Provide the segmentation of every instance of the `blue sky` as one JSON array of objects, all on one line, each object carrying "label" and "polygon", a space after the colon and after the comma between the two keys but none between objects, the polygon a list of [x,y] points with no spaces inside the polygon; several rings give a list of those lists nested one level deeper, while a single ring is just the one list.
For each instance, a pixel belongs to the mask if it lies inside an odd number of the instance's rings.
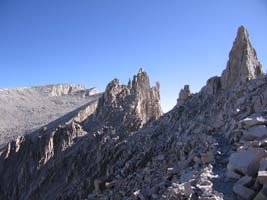
[{"label": "blue sky", "polygon": [[267,60],[267,0],[224,0],[220,1],[208,0],[77,0],[0,0],[0,88],[49,84],[54,83],[79,83],[91,87],[95,86],[103,91],[108,82],[116,77],[124,83],[142,67],[149,73],[152,85],[158,80],[161,85],[161,96],[163,109],[167,111],[174,106],[180,89],[185,84],[190,84],[192,92],[197,92],[211,76],[220,75],[226,64],[230,50],[236,34],[237,28],[242,24],[248,28],[251,41],[266,72]]}]

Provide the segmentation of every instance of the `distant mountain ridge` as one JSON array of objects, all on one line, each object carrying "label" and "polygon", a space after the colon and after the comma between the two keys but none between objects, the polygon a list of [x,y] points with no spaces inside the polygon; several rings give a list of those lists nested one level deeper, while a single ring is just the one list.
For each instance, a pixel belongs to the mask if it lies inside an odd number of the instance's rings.
[{"label": "distant mountain ridge", "polygon": [[99,91],[95,88],[86,89],[84,86],[76,84],[51,84],[51,85],[27,87],[23,87],[7,89],[0,89],[0,111],[1,115],[0,122],[0,146],[20,135],[23,135],[36,129],[81,106],[95,99],[99,98]]}]

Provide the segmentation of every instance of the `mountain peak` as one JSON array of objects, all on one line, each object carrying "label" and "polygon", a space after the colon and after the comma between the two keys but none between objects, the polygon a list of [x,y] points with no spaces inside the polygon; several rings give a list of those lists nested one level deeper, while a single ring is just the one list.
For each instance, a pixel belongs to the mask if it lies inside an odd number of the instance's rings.
[{"label": "mountain peak", "polygon": [[256,52],[254,48],[253,48],[249,39],[249,35],[246,28],[242,25],[238,29],[236,38],[233,44],[233,46],[229,54],[229,60],[228,60],[226,69],[223,71],[222,76],[222,86],[224,89],[232,87],[234,85],[242,83],[247,81],[248,80],[256,79],[258,76],[263,74],[262,67],[259,61],[258,60]]},{"label": "mountain peak", "polygon": [[238,28],[237,35],[237,36],[242,35],[246,36],[248,39],[248,33],[246,28],[242,25]]},{"label": "mountain peak", "polygon": [[[132,81],[129,80],[128,84],[124,85],[120,84],[119,80],[115,79],[109,83],[104,93],[102,98],[100,100],[98,112],[96,115],[96,119],[101,122],[110,121],[109,125],[116,124],[116,127],[122,127],[132,131],[136,131],[146,123],[155,119],[159,118],[162,114],[160,104],[160,98],[159,83],[156,83],[156,87],[151,87],[150,84],[149,77],[146,72],[141,68],[138,73],[134,76]],[[87,125],[90,127],[90,124]]]}]

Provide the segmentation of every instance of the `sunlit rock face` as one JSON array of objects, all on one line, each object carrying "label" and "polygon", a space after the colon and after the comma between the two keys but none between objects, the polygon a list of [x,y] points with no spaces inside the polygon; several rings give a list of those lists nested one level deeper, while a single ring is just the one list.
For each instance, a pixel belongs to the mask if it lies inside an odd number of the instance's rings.
[{"label": "sunlit rock face", "polygon": [[47,86],[47,90],[49,90],[50,95],[53,96],[59,96],[66,95],[80,91],[82,91],[86,89],[84,86],[77,84],[54,84],[56,85],[51,85]]},{"label": "sunlit rock face", "polygon": [[143,69],[140,69],[137,75],[134,76],[132,81],[127,85],[121,85],[118,79],[115,79],[109,83],[102,97],[99,102],[99,106],[96,113],[94,121],[90,121],[90,123],[88,123],[88,127],[95,127],[95,123],[102,121],[101,125],[102,124],[111,125],[117,127],[123,127],[128,130],[133,131],[137,130],[141,127],[148,122],[159,118],[162,113],[160,103],[160,87],[158,82],[155,87],[151,87],[148,75]]},{"label": "sunlit rock face", "polygon": [[241,83],[245,82],[249,80],[255,79],[259,76],[263,74],[262,67],[260,63],[257,58],[257,55],[255,50],[252,46],[250,42],[248,33],[245,27],[244,26],[240,26],[238,30],[236,39],[235,40],[232,48],[229,54],[229,58],[226,69],[223,71],[221,79],[222,87],[225,89]]}]

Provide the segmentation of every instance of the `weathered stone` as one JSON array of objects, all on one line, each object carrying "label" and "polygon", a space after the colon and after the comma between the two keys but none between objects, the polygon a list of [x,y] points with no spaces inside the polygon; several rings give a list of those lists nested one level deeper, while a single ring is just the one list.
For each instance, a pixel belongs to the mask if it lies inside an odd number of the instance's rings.
[{"label": "weathered stone", "polygon": [[191,93],[189,85],[185,85],[183,89],[180,90],[179,97],[177,100],[177,106],[183,105],[186,100],[191,96]]},{"label": "weathered stone", "polygon": [[264,157],[266,157],[266,153],[264,149],[260,148],[254,148],[252,149],[242,150],[238,152],[231,154],[227,168],[229,171],[233,171],[240,174],[252,176],[255,176],[259,168],[259,164],[260,160]]},{"label": "weathered stone", "polygon": [[100,194],[102,190],[106,189],[105,188],[105,181],[101,179],[95,179],[94,181],[94,185],[96,194]]},{"label": "weathered stone", "polygon": [[267,185],[267,171],[258,171],[258,175],[257,179],[261,184],[266,185]]},{"label": "weathered stone", "polygon": [[240,83],[244,83],[248,80],[256,79],[259,76],[263,74],[262,67],[257,58],[257,55],[255,50],[250,43],[247,30],[242,26],[238,28],[238,30],[236,39],[230,52],[226,70],[223,71],[221,79],[222,87],[222,88],[226,89],[236,85]]},{"label": "weathered stone", "polygon": [[236,185],[249,186],[253,181],[252,177],[248,176],[244,176],[235,183]]},{"label": "weathered stone", "polygon": [[159,161],[163,161],[165,157],[165,156],[161,154],[159,155],[155,158]]},{"label": "weathered stone", "polygon": [[193,193],[193,190],[190,182],[186,182],[184,185],[184,194],[187,198],[188,197]]},{"label": "weathered stone", "polygon": [[267,136],[267,129],[265,125],[258,125],[260,126],[255,126],[251,128],[250,128],[247,130],[243,131],[243,138],[247,140],[251,140],[260,139]]},{"label": "weathered stone", "polygon": [[133,194],[136,199],[137,200],[146,200],[146,199],[143,194],[142,194],[140,190],[137,190],[137,191],[133,193]]},{"label": "weathered stone", "polygon": [[266,200],[267,198],[267,187],[265,186],[263,186],[263,187],[253,200]]},{"label": "weathered stone", "polygon": [[239,180],[241,177],[242,176],[238,174],[233,171],[227,171],[227,176],[228,180]]},{"label": "weathered stone", "polygon": [[245,200],[250,200],[255,196],[255,192],[252,190],[246,187],[239,184],[237,186],[236,184],[233,188],[234,193],[236,194]]},{"label": "weathered stone", "polygon": [[207,164],[208,163],[214,162],[214,154],[212,152],[208,152],[201,155],[201,160],[203,164]]},{"label": "weathered stone", "polygon": [[243,128],[248,129],[254,126],[261,125],[263,125],[267,123],[267,119],[263,118],[265,117],[259,116],[251,116],[253,117],[249,117],[244,119],[239,122],[240,129],[241,128]]},{"label": "weathered stone", "polygon": [[267,196],[266,196],[260,192],[254,197],[254,199],[252,200],[266,200],[267,198]]},{"label": "weathered stone", "polygon": [[81,85],[75,84],[58,84],[54,85],[51,85],[47,86],[50,91],[50,95],[53,96],[59,96],[66,95],[72,93],[78,92],[80,91],[84,91],[85,89],[85,87]]},{"label": "weathered stone", "polygon": [[221,89],[221,78],[216,76],[211,78],[207,81],[206,86],[205,86],[200,90],[204,93],[211,95],[214,95],[218,93]]},{"label": "weathered stone", "polygon": [[121,85],[118,79],[115,79],[108,84],[104,93],[102,97],[100,98],[98,107],[102,109],[97,109],[94,120],[88,122],[85,126],[92,127],[99,122],[102,121],[102,127],[105,123],[108,127],[110,123],[117,128],[123,128],[129,131],[135,131],[142,127],[146,123],[157,119],[161,116],[162,112],[160,104],[160,87],[158,82],[156,86],[151,88],[149,78],[146,72],[142,69],[140,69],[137,75],[133,76],[132,86]]},{"label": "weathered stone", "polygon": [[114,187],[117,183],[116,181],[111,181],[113,182],[106,182],[105,184],[105,188],[110,189]]},{"label": "weathered stone", "polygon": [[262,158],[260,162],[260,164],[259,171],[263,171],[267,170],[267,158]]}]

